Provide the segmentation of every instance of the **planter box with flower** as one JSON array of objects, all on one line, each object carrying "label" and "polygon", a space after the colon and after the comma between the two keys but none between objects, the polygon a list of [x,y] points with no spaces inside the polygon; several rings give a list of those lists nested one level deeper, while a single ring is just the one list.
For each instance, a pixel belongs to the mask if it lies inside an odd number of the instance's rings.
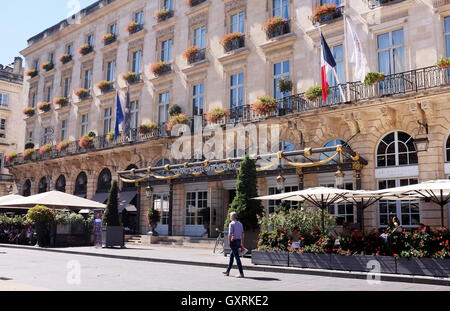
[{"label": "planter box with flower", "polygon": [[171,132],[176,125],[187,124],[189,124],[189,120],[187,118],[184,114],[179,114],[172,116],[167,123],[166,126],[167,131]]},{"label": "planter box with flower", "polygon": [[27,149],[23,151],[22,155],[25,160],[29,160],[32,159],[32,158],[35,153],[35,149]]},{"label": "planter box with flower", "polygon": [[89,90],[82,88],[75,90],[74,93],[80,100],[83,100],[89,98],[90,94]]},{"label": "planter box with flower", "polygon": [[445,68],[449,68],[450,66],[450,58],[441,58],[436,64],[436,66],[444,69]]},{"label": "planter box with flower", "polygon": [[100,81],[97,85],[97,86],[100,90],[102,93],[106,93],[112,90],[113,82],[109,81]]},{"label": "planter box with flower", "polygon": [[342,16],[341,12],[338,8],[336,4],[324,4],[326,5],[317,6],[314,10],[312,16],[313,23],[322,23],[339,17]]},{"label": "planter box with flower", "polygon": [[50,153],[53,149],[53,144],[47,144],[45,145],[41,147],[40,146],[39,153],[41,155],[45,155]]},{"label": "planter box with flower", "polygon": [[43,113],[49,112],[51,109],[51,104],[47,102],[43,102],[38,105],[38,109]]},{"label": "planter box with flower", "polygon": [[274,16],[266,21],[264,26],[264,30],[266,33],[269,39],[282,35],[289,33],[290,33],[290,29],[289,22],[287,19],[277,16]]},{"label": "planter box with flower", "polygon": [[72,61],[72,55],[68,54],[64,54],[59,57],[59,61],[63,64],[65,64],[71,61]]},{"label": "planter box with flower", "polygon": [[18,155],[16,152],[11,152],[13,153],[10,153],[6,156],[5,161],[9,163],[13,162],[17,159]]},{"label": "planter box with flower", "polygon": [[41,65],[41,69],[47,71],[47,72],[53,69],[54,68],[54,64],[53,63],[49,61],[50,62],[46,62]]},{"label": "planter box with flower", "polygon": [[68,99],[65,97],[58,97],[54,99],[54,104],[60,107],[60,108],[63,107],[67,106],[68,102]]},{"label": "planter box with flower", "polygon": [[173,16],[173,12],[169,10],[165,9],[161,9],[155,13],[155,19],[159,22],[165,21]]},{"label": "planter box with flower", "polygon": [[[109,143],[113,143],[115,141],[114,137],[115,139],[115,133],[116,132],[112,131],[110,132],[105,136],[105,140]],[[119,132],[118,137],[122,136],[121,135]]]},{"label": "planter box with flower", "polygon": [[131,22],[127,24],[126,29],[127,31],[130,35],[135,33],[141,30],[142,30],[142,26],[139,23],[135,22]]},{"label": "planter box with flower", "polygon": [[245,46],[245,37],[243,33],[237,32],[233,32],[235,33],[229,33],[223,36],[221,40],[221,43],[225,50],[227,52],[241,48]]},{"label": "planter box with flower", "polygon": [[289,265],[289,252],[283,251],[272,251],[268,250],[258,251],[254,250],[251,252],[252,264],[256,265],[260,265],[281,266],[288,267]]},{"label": "planter box with flower", "polygon": [[30,141],[28,141],[29,142],[26,142],[24,147],[26,148],[24,149],[34,149],[35,147],[35,143]]},{"label": "planter box with flower", "polygon": [[94,145],[94,139],[96,136],[96,134],[92,131],[85,135],[79,140],[78,145],[81,148],[87,149],[88,148],[92,148]]},{"label": "planter box with flower", "polygon": [[[319,99],[319,98],[322,99],[322,87],[320,86],[315,86],[311,87],[306,91],[304,95],[307,100],[310,101],[315,101]],[[330,89],[328,87],[327,92],[328,95],[330,93]]]},{"label": "planter box with flower", "polygon": [[226,120],[223,120],[229,115],[228,110],[220,108],[216,108],[206,114],[206,120],[210,123],[216,124],[218,123],[222,123]]},{"label": "planter box with flower", "polygon": [[153,133],[154,131],[158,129],[158,124],[155,122],[151,122],[149,123],[143,124],[139,126],[139,132],[141,135],[145,135]]},{"label": "planter box with flower", "polygon": [[103,34],[102,41],[103,42],[105,46],[110,44],[116,41],[116,35],[111,33],[108,33],[104,35]]},{"label": "planter box with flower", "polygon": [[171,67],[170,63],[162,61],[161,61],[151,65],[151,71],[155,76],[159,76],[163,74],[171,71]]},{"label": "planter box with flower", "polygon": [[37,76],[38,75],[38,71],[34,69],[31,69],[27,71],[26,74],[28,76],[31,78],[33,78]]},{"label": "planter box with flower", "polygon": [[85,44],[84,44],[79,48],[78,53],[83,56],[84,56],[92,52],[93,50],[92,46],[91,46],[87,43]]},{"label": "planter box with flower", "polygon": [[122,77],[128,84],[132,84],[136,83],[140,81],[140,78],[138,74],[134,72],[129,72],[127,73],[122,75]]},{"label": "planter box with flower", "polygon": [[254,113],[260,115],[264,116],[268,116],[276,112],[278,108],[278,101],[274,98],[271,97],[267,95],[262,96],[258,97],[256,102],[252,104],[252,109]]},{"label": "planter box with flower", "polygon": [[367,73],[364,80],[364,84],[367,85],[372,85],[375,83],[379,82],[384,81],[385,77],[385,76],[383,73],[379,72],[370,72],[368,73]]},{"label": "planter box with flower", "polygon": [[57,144],[56,149],[59,153],[61,153],[67,150],[67,149],[72,143],[72,141],[66,140],[67,141],[63,141]]},{"label": "planter box with flower", "polygon": [[189,64],[195,63],[205,59],[205,51],[200,49],[198,46],[189,46],[184,52],[184,56],[187,60]]},{"label": "planter box with flower", "polygon": [[23,109],[23,114],[24,114],[28,117],[32,117],[34,116],[36,112],[35,108],[30,107],[26,107],[28,108]]}]

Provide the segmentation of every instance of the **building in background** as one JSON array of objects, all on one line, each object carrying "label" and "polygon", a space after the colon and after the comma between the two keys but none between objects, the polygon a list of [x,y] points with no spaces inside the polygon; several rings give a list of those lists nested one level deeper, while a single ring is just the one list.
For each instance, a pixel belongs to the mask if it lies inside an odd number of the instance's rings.
[{"label": "building in background", "polygon": [[[221,124],[280,125],[280,143],[270,149],[294,150],[332,148],[342,144],[361,156],[347,157],[343,163],[334,160],[311,169],[297,170],[286,167],[259,174],[260,195],[277,193],[276,175],[285,174],[285,191],[318,186],[336,186],[335,172],[340,168],[344,172],[343,187],[355,189],[380,189],[450,176],[450,115],[448,70],[434,66],[439,59],[450,55],[450,6],[446,1],[306,0],[207,0],[187,1],[101,0],[82,10],[80,23],[61,22],[30,39],[22,53],[31,72],[24,85],[26,107],[36,112],[26,118],[25,136],[18,141],[34,141],[37,146],[54,145],[48,152],[35,153],[28,159],[21,157],[7,164],[14,177],[21,194],[26,195],[57,189],[103,202],[112,179],[116,179],[119,171],[203,160],[201,153],[182,160],[173,160],[170,149],[175,139],[167,129],[169,106],[177,104],[190,122],[197,116],[207,124],[204,115],[216,108],[227,109],[228,116],[220,120]],[[152,205],[163,213],[157,229],[162,234],[201,236],[209,229],[222,228],[228,206],[234,197],[235,173],[213,176],[189,176],[166,182],[151,179],[135,184],[122,183],[121,195],[122,211],[129,205],[129,214],[136,232],[146,233],[148,229],[147,212]],[[404,228],[414,228],[421,222],[435,227],[440,225],[440,210],[432,204],[404,201],[377,203],[363,211],[350,204],[338,204],[328,211],[343,223],[358,225],[363,218],[366,231],[387,226],[392,216],[398,216]],[[385,73],[384,80],[367,86],[353,77],[353,66],[346,56],[344,14],[353,21],[368,62],[368,71]],[[336,69],[344,95],[340,93],[334,78],[327,103],[304,94],[310,87],[321,85],[319,25],[337,62]],[[131,93],[127,110],[130,116],[129,130],[113,143],[106,138],[115,125],[116,89],[125,108],[127,89]],[[278,100],[277,107],[268,114],[260,114],[251,107],[258,97],[266,94]],[[223,159],[245,155],[249,146],[238,148],[239,138],[233,137],[235,147],[222,154]],[[337,10],[326,16],[312,17],[316,6],[335,3]],[[281,77],[293,81],[293,89],[282,94],[276,86]],[[266,30],[264,24],[277,15],[287,21]],[[139,131],[139,126],[153,122],[159,127],[146,133]],[[230,43],[222,45],[221,40],[228,33],[238,33]],[[96,133],[94,140],[84,139],[85,146],[78,141],[91,131]],[[326,159],[330,154],[326,152],[303,161]],[[191,46],[197,47],[187,60],[183,54]],[[131,72],[135,74],[133,81],[125,81],[122,75]],[[267,211],[272,211],[278,202],[265,202]],[[42,106],[43,102],[52,104],[49,110]],[[203,211],[209,207],[209,218]]]},{"label": "building in background", "polygon": [[12,176],[4,166],[5,158],[10,154],[21,151],[23,147],[24,132],[24,124],[22,111],[23,109],[23,100],[22,96],[24,71],[23,70],[21,57],[16,57],[12,64],[5,66],[0,64],[0,162],[0,195],[5,195],[14,190],[14,180]]}]

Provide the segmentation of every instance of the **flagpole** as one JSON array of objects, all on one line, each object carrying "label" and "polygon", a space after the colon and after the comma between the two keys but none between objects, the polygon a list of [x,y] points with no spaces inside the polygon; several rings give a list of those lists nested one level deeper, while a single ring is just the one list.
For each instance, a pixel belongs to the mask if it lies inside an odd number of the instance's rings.
[{"label": "flagpole", "polygon": [[349,51],[348,47],[347,28],[347,20],[346,11],[344,8],[343,12],[344,32],[344,43],[345,53],[343,53],[344,57],[345,70],[346,90],[346,98],[350,98],[350,89],[347,84],[348,81],[350,81],[350,73],[349,66],[348,51]]}]

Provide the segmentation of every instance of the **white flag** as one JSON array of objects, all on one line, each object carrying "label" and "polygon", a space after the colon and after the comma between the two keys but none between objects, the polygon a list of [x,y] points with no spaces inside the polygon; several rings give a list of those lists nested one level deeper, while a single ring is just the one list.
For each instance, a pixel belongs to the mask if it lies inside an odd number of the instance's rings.
[{"label": "white flag", "polygon": [[347,29],[346,33],[347,47],[347,51],[349,58],[349,62],[355,64],[354,73],[354,78],[359,80],[359,81],[363,82],[367,72],[366,68],[367,64],[366,58],[362,50],[361,42],[357,34],[354,30],[348,17],[347,20]]}]

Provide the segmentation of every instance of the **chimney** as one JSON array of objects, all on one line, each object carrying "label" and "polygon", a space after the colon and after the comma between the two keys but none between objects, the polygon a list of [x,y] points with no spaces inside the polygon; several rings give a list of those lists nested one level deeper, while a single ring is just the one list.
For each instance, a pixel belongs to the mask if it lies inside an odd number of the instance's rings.
[{"label": "chimney", "polygon": [[14,65],[13,72],[15,74],[20,74],[22,73],[22,69],[23,61],[21,57],[15,57],[14,61]]}]

